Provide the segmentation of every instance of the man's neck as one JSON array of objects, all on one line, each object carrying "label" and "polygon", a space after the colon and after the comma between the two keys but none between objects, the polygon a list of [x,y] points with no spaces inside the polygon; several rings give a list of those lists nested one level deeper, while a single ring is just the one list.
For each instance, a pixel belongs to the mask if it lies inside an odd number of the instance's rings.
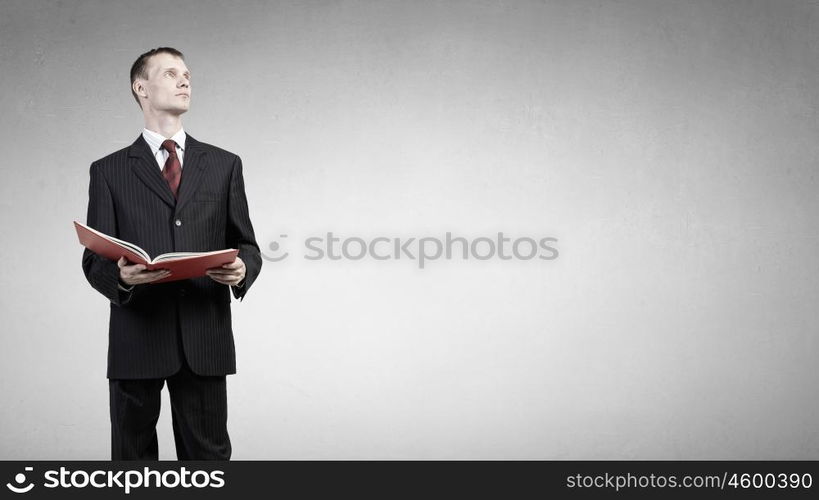
[{"label": "man's neck", "polygon": [[150,116],[146,113],[144,117],[145,128],[160,134],[166,138],[170,138],[182,128],[182,123],[181,116],[177,115],[169,115],[165,114],[160,116]]}]

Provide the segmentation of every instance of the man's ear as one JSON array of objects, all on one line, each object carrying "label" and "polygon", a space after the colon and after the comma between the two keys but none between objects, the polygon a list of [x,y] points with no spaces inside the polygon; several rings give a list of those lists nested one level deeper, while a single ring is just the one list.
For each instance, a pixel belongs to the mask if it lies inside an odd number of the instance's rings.
[{"label": "man's ear", "polygon": [[144,86],[139,78],[138,78],[133,82],[132,87],[133,91],[140,97],[145,98],[147,98],[147,93]]}]

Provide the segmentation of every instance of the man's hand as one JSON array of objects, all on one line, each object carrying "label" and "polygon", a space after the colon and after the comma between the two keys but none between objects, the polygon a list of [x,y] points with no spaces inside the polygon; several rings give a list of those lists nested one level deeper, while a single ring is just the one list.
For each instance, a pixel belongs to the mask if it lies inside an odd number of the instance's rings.
[{"label": "man's hand", "polygon": [[223,284],[234,286],[241,282],[244,279],[246,271],[246,267],[241,258],[237,257],[234,261],[221,267],[208,269],[206,274],[212,279],[217,282]]},{"label": "man's hand", "polygon": [[171,273],[167,270],[162,269],[150,271],[145,270],[146,265],[140,264],[133,264],[129,265],[126,257],[121,257],[117,263],[120,270],[120,280],[128,285],[133,285],[149,283],[161,279],[168,277]]}]

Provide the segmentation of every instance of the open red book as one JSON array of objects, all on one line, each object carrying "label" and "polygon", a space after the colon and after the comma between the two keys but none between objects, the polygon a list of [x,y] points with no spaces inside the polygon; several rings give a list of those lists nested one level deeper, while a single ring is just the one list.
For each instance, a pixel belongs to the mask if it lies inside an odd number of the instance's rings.
[{"label": "open red book", "polygon": [[238,249],[229,249],[207,252],[176,252],[162,254],[152,259],[143,249],[136,245],[113,237],[95,230],[81,223],[74,221],[77,234],[81,244],[96,254],[108,259],[115,261],[124,256],[131,264],[144,264],[148,270],[167,269],[171,271],[171,276],[151,283],[158,283],[205,276],[207,269],[218,267],[233,262],[238,254]]}]

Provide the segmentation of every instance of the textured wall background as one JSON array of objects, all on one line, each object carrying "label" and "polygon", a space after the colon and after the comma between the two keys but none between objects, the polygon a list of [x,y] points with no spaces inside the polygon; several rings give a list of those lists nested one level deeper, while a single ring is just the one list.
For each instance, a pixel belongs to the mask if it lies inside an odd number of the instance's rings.
[{"label": "textured wall background", "polygon": [[[261,246],[278,240],[292,256],[279,263],[267,262],[259,281],[233,313],[240,373],[227,379],[235,459],[321,458],[819,459],[819,312],[816,166],[819,159],[819,5],[813,1],[544,1],[137,2],[1,0],[0,9],[1,260],[0,459],[105,459],[110,456],[106,364],[108,302],[85,283],[71,220],[85,220],[89,164],[134,141],[143,124],[129,91],[128,67],[142,51],[166,44],[183,50],[194,76],[192,110],[184,119],[188,133],[242,155],[251,210]],[[557,237],[558,260],[438,260],[420,269],[414,260],[305,261],[301,241],[330,231],[341,237],[495,237]],[[167,398],[160,423],[160,456],[174,458]]]}]

